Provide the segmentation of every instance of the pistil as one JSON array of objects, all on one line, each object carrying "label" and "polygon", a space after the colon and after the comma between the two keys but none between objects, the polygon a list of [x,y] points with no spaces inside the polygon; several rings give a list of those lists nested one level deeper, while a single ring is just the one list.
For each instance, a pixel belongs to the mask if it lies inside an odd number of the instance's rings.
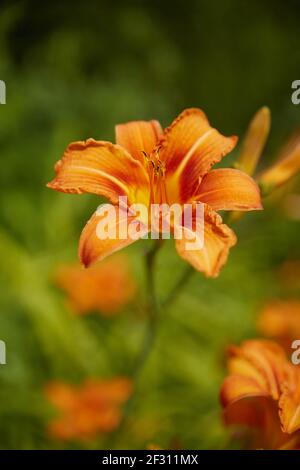
[{"label": "pistil", "polygon": [[147,171],[148,171],[150,184],[150,191],[149,206],[154,203],[159,204],[168,203],[166,188],[165,179],[165,167],[163,162],[159,158],[159,147],[155,152],[150,155],[144,151],[142,151],[145,158]]}]

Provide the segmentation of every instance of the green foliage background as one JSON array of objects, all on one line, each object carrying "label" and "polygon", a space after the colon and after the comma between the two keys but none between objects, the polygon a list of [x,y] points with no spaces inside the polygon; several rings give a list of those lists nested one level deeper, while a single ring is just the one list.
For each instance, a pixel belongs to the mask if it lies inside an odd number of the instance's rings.
[{"label": "green foliage background", "polygon": [[[0,78],[7,84],[7,104],[0,106],[0,151],[1,155],[0,190],[0,338],[7,343],[7,365],[0,367],[0,448],[19,449],[38,449],[64,447],[61,443],[48,440],[45,430],[47,420],[54,414],[41,393],[46,382],[53,379],[75,382],[89,376],[105,377],[129,374],[134,358],[140,349],[146,322],[137,307],[144,293],[143,258],[149,242],[140,242],[128,249],[140,291],[137,301],[116,319],[104,319],[96,315],[79,319],[66,310],[63,296],[53,285],[51,277],[56,265],[76,258],[78,239],[82,228],[99,202],[98,197],[57,194],[44,186],[53,177],[53,166],[69,142],[89,138],[113,140],[114,124],[134,119],[158,118],[165,126],[185,107],[202,107],[214,125],[225,134],[243,135],[250,117],[262,105],[270,106],[273,118],[272,133],[261,165],[268,165],[286,135],[299,124],[299,108],[291,103],[291,82],[299,77],[299,4],[298,0],[248,1],[229,0],[219,1],[158,1],[40,2],[29,0],[21,2],[0,2]],[[220,449],[237,446],[221,423],[218,393],[224,374],[224,351],[227,344],[255,336],[255,318],[262,303],[270,297],[284,294],[274,272],[284,259],[300,257],[299,222],[286,219],[278,197],[261,213],[248,214],[236,227],[240,243],[232,251],[227,265],[218,280],[206,280],[197,272],[173,305],[162,312],[155,346],[136,384],[136,401],[124,429],[86,444],[66,444],[66,448],[144,448],[151,442],[166,448],[177,438],[182,448]],[[170,290],[185,267],[170,240],[159,255],[156,276],[161,299]]]}]

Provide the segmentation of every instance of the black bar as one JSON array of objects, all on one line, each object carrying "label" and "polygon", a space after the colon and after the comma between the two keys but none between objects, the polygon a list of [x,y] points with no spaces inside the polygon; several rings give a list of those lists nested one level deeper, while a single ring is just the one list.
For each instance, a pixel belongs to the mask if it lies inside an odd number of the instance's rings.
[{"label": "black bar", "polygon": [[29,451],[9,451],[4,450],[0,452],[0,468],[7,469],[17,466],[17,468],[22,468],[28,464],[32,465],[38,464],[41,469],[50,467],[54,470],[53,465],[67,465],[67,468],[108,468],[108,466],[120,466],[124,468],[139,468],[146,465],[150,468],[154,465],[159,465],[160,467],[181,466],[195,468],[201,466],[214,465],[218,465],[223,468],[224,465],[229,464],[236,468],[246,464],[266,467],[274,463],[279,464],[284,464],[284,469],[288,465],[300,462],[300,455],[295,451],[267,451],[263,450],[247,451],[237,451],[187,450],[183,451],[167,450],[117,450],[71,451],[65,450]]}]

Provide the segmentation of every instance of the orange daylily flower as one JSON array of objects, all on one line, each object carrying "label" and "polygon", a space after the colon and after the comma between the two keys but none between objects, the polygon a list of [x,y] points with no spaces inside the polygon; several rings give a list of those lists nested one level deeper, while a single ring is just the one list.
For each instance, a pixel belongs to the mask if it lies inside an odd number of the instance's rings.
[{"label": "orange daylily flower", "polygon": [[[116,126],[116,144],[90,139],[86,141],[73,143],[68,146],[62,158],[55,166],[56,176],[48,185],[51,189],[68,193],[93,193],[107,197],[114,204],[118,204],[120,196],[126,196],[129,205],[140,203],[148,207],[152,204],[194,203],[194,211],[197,203],[204,203],[204,245],[203,249],[186,250],[186,233],[182,239],[175,240],[178,254],[189,262],[198,270],[212,277],[217,276],[221,268],[226,262],[229,250],[236,242],[235,234],[222,220],[217,210],[256,210],[262,208],[258,187],[251,177],[237,169],[217,169],[211,171],[211,167],[219,161],[234,148],[237,140],[235,136],[225,137],[212,127],[204,113],[199,109],[186,109],[167,129],[163,130],[157,121],[138,121]],[[132,243],[132,237],[100,240],[95,231],[101,217],[95,212],[82,232],[79,247],[79,254],[82,263],[87,266]],[[141,227],[140,238],[149,230],[144,221],[131,213],[128,218],[128,224],[134,221]],[[119,227],[122,217],[121,210],[114,223]],[[194,236],[202,227],[193,226]]]},{"label": "orange daylily flower", "polygon": [[83,269],[81,265],[73,264],[61,266],[56,270],[55,277],[56,284],[65,291],[68,297],[72,310],[79,314],[85,314],[95,310],[105,316],[110,316],[118,313],[122,307],[132,300],[136,291],[136,285],[130,273],[128,259],[123,255],[118,254],[92,267],[88,270]]},{"label": "orange daylily flower", "polygon": [[300,300],[282,300],[280,301],[273,301],[267,304],[263,309],[258,318],[258,329],[264,336],[275,339],[288,351],[290,351],[293,340],[300,338]]},{"label": "orange daylily flower", "polygon": [[123,377],[120,377],[109,380],[88,380],[78,387],[61,382],[53,382],[48,384],[45,390],[46,397],[61,415],[49,422],[48,431],[51,437],[60,440],[84,440],[93,438],[102,433],[108,433],[114,431],[119,425],[122,415],[121,407],[128,399],[132,392],[132,382],[128,379]]},{"label": "orange daylily flower", "polygon": [[232,346],[229,350],[229,358],[228,362],[229,376],[225,379],[221,389],[220,397],[224,412],[224,420],[227,425],[234,425],[243,428],[248,439],[248,447],[253,448],[276,449],[300,449],[300,369],[289,361],[284,351],[277,343],[266,340],[250,340],[245,342],[239,347]]}]

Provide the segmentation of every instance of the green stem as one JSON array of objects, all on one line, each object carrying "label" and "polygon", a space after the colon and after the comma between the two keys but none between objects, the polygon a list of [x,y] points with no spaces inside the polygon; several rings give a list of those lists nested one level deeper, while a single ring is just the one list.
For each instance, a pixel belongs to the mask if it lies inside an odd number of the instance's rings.
[{"label": "green stem", "polygon": [[[152,246],[150,250],[146,253],[145,260],[146,282],[147,296],[146,307],[148,323],[145,334],[141,351],[137,357],[132,370],[131,379],[136,383],[140,372],[143,368],[152,350],[156,335],[158,315],[160,308],[156,295],[154,271],[156,256],[164,240],[158,239]],[[195,270],[189,265],[184,271],[182,275],[171,290],[169,294],[163,302],[162,301],[161,307],[168,308],[173,301],[175,300],[182,289],[186,284]],[[122,420],[114,437],[112,443],[116,442],[117,436],[123,433],[126,426],[127,420],[134,406],[136,395],[136,389],[124,407]]]},{"label": "green stem", "polygon": [[189,264],[184,270],[183,274],[181,275],[176,283],[162,303],[162,307],[164,308],[168,308],[176,299],[182,290],[182,289],[188,282],[195,271],[193,267]]},{"label": "green stem", "polygon": [[146,312],[147,310],[148,325],[146,329],[143,345],[134,365],[132,376],[135,379],[139,372],[143,367],[151,351],[155,339],[159,307],[156,295],[154,269],[156,256],[163,242],[163,239],[158,239],[148,252],[146,253],[145,260],[146,281],[147,297]]},{"label": "green stem", "polygon": [[[139,374],[143,368],[148,358],[155,340],[158,315],[159,311],[159,307],[156,295],[154,269],[156,256],[163,242],[163,239],[157,239],[145,256],[146,286],[147,297],[146,302],[146,310],[148,323],[146,329],[144,338],[141,350],[137,357],[132,369],[131,378],[136,384]],[[136,387],[133,394],[125,405],[123,412],[123,416],[117,434],[118,436],[123,430],[127,422],[127,419],[131,412],[135,402],[136,394]]]}]

